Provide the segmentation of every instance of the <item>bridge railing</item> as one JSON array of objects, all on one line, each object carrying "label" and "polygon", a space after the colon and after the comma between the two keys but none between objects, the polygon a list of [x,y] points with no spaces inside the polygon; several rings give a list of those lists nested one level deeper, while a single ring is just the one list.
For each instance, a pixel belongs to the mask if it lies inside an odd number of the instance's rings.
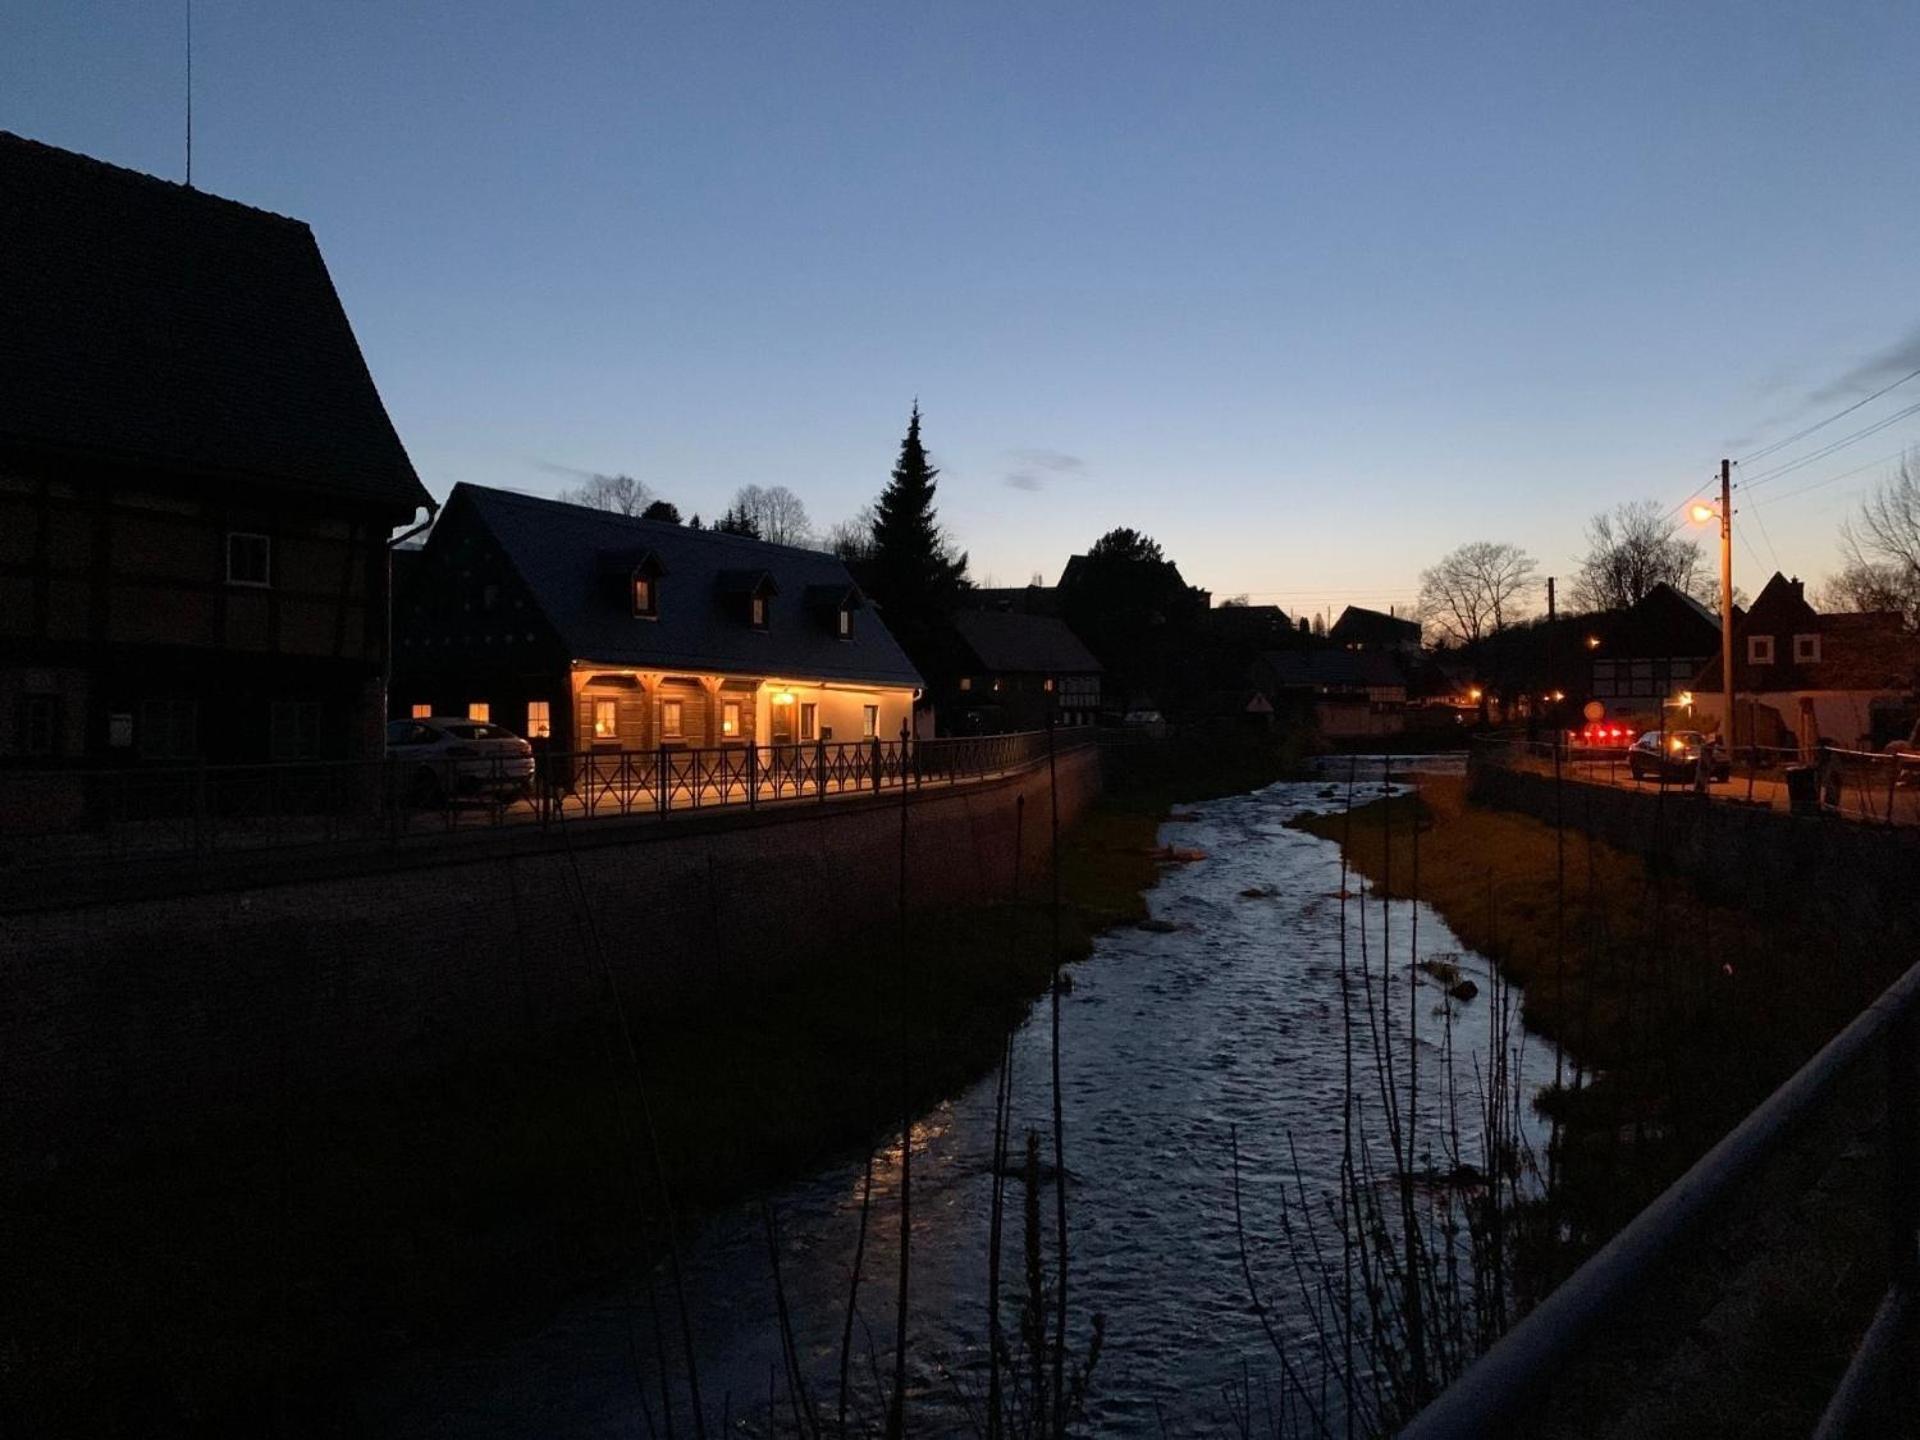
[{"label": "bridge railing", "polygon": [[1800,1133],[1846,1080],[1877,1059],[1883,1070],[1888,1179],[1885,1194],[1888,1288],[1815,1433],[1822,1440],[1889,1433],[1885,1417],[1911,1415],[1920,1404],[1920,1372],[1905,1349],[1920,1305],[1920,968],[1918,963],[1501,1339],[1401,1432],[1403,1440],[1474,1440],[1513,1431],[1556,1376],[1581,1360],[1589,1337],[1621,1317],[1658,1277],[1670,1256],[1705,1227],[1725,1202]]}]

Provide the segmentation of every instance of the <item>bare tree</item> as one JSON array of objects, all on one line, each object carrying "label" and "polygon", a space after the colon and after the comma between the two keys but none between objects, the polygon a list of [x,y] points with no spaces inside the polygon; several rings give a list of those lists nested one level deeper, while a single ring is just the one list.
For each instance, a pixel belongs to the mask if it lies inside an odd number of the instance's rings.
[{"label": "bare tree", "polygon": [[825,537],[825,548],[844,561],[861,561],[871,557],[874,545],[873,537],[876,514],[874,505],[866,505],[852,518],[838,522],[829,529]]},{"label": "bare tree", "polygon": [[1644,500],[1625,503],[1591,518],[1587,528],[1589,548],[1571,588],[1570,598],[1575,608],[1591,612],[1629,608],[1663,582],[1684,593],[1694,593],[1701,578],[1702,557],[1698,544],[1680,535],[1676,516],[1657,502]]},{"label": "bare tree", "polygon": [[1919,447],[1904,456],[1895,472],[1862,501],[1859,514],[1841,528],[1840,549],[1846,565],[1829,586],[1842,587],[1855,598],[1855,608],[1900,609],[1910,625],[1920,621],[1920,451]]},{"label": "bare tree", "polygon": [[1534,582],[1536,562],[1516,545],[1494,542],[1472,542],[1458,547],[1421,575],[1420,612],[1427,625],[1441,637],[1461,645],[1472,644],[1500,630],[1526,614],[1524,595]]},{"label": "bare tree", "polygon": [[557,498],[564,502],[604,510],[623,515],[636,516],[646,509],[652,497],[647,486],[630,475],[596,473],[578,486],[560,491]]},{"label": "bare tree", "polygon": [[747,484],[736,492],[732,509],[752,522],[760,538],[771,542],[805,547],[813,542],[813,531],[804,504],[794,492],[783,486],[765,487]]}]

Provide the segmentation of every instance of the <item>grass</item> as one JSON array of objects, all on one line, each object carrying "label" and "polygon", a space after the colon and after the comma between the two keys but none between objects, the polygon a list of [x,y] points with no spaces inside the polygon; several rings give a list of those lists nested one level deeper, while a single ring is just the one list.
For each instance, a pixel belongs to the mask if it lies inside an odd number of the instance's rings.
[{"label": "grass", "polygon": [[[538,1321],[583,1292],[620,1285],[658,1240],[660,1217],[623,1041],[610,1022],[555,1037],[552,1043],[349,1094],[264,1104],[260,1124],[178,1137],[126,1164],[53,1173],[0,1211],[0,1334],[0,1427],[19,1434],[357,1433],[342,1377],[411,1347]],[[890,922],[829,962],[669,1025],[639,1026],[635,1036],[667,1186],[683,1223],[872,1144],[898,1122],[900,1009],[896,935]],[[1052,974],[1050,906],[1040,894],[1006,904],[915,917],[908,1028],[916,1106],[928,1107],[985,1073]],[[1169,804],[1242,790],[1279,777],[1293,756],[1272,745],[1208,745],[1163,753],[1128,776],[1062,840],[1062,959],[1083,958],[1099,929],[1144,918],[1155,831]]]},{"label": "grass", "polygon": [[[1523,986],[1527,1025],[1565,1047],[1569,1082],[1542,1102],[1561,1128],[1552,1218],[1565,1229],[1558,1241],[1536,1214],[1527,1264],[1535,1291],[1569,1269],[1653,1198],[1881,991],[1902,969],[1900,960],[1850,938],[1709,903],[1657,865],[1566,831],[1564,913],[1560,909],[1555,828],[1525,816],[1467,805],[1461,780],[1425,778],[1421,794],[1295,823],[1346,845],[1354,868],[1398,896],[1413,894],[1414,823],[1419,822],[1418,898],[1434,908],[1464,944],[1485,954]],[[1624,1411],[1622,1434],[1805,1433],[1844,1363],[1846,1347],[1877,1295],[1882,1239],[1826,1182],[1812,1201],[1756,1189],[1722,1215],[1706,1272],[1679,1289],[1685,1301],[1644,1305],[1554,1403],[1579,1420],[1552,1433],[1600,1433],[1601,1415]],[[1831,1152],[1858,1122],[1857,1115],[1811,1131],[1778,1168],[1813,1175],[1835,1164]],[[1704,1315],[1724,1332],[1703,1347],[1687,1328]],[[1683,1377],[1640,1394],[1637,1381],[1656,1367]],[[1791,1240],[1766,1247],[1782,1213],[1791,1217]],[[1856,1178],[1841,1182],[1840,1192],[1878,1202]],[[1726,1259],[1737,1255],[1743,1270],[1731,1281]],[[1770,1419],[1757,1425],[1763,1395]]]}]

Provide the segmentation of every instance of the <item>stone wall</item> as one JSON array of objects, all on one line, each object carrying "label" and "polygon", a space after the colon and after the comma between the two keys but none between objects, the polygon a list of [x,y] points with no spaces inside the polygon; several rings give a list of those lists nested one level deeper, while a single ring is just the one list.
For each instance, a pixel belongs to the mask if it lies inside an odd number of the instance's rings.
[{"label": "stone wall", "polygon": [[[255,1095],[316,1095],[546,1038],[609,1011],[604,957],[630,1011],[650,1017],[766,984],[895,912],[904,809],[910,902],[920,909],[999,900],[1012,877],[1016,801],[1025,797],[1025,873],[1034,885],[1046,875],[1049,780],[1045,765],[1008,779],[937,793],[640,822],[599,822],[452,851],[441,862],[384,867],[168,899],[137,899],[8,917],[0,930],[0,1144],[15,1165],[31,1169],[67,1155],[116,1151],[180,1117],[215,1118],[244,1109]],[[1101,789],[1099,752],[1088,746],[1059,756],[1061,822],[1076,820]]]},{"label": "stone wall", "polygon": [[[1920,936],[1920,830],[1879,826],[1831,815],[1799,816],[1696,796],[1689,790],[1594,785],[1567,780],[1557,801],[1561,823],[1621,849],[1657,859],[1694,883],[1703,894],[1767,914],[1791,914],[1861,936],[1861,944],[1911,943]],[[1551,775],[1507,768],[1474,755],[1469,764],[1469,795],[1475,804],[1517,811],[1552,824],[1556,815],[1556,785]]]}]

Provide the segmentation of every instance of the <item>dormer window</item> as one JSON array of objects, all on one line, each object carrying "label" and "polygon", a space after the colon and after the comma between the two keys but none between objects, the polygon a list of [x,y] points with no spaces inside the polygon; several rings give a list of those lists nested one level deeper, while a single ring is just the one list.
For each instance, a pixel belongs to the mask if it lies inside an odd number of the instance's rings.
[{"label": "dormer window", "polygon": [[847,639],[851,637],[852,618],[850,609],[842,608],[837,613],[837,633],[840,638]]},{"label": "dormer window", "polygon": [[757,629],[766,629],[768,622],[768,602],[765,595],[756,593],[751,597],[750,608],[750,624]]},{"label": "dormer window", "polygon": [[1748,663],[1755,665],[1771,665],[1775,659],[1775,643],[1773,635],[1753,635],[1748,637]]},{"label": "dormer window", "polygon": [[1793,638],[1793,658],[1796,664],[1819,663],[1821,659],[1821,636],[1817,633],[1795,634]]},{"label": "dormer window", "polygon": [[631,578],[632,613],[637,618],[657,618],[658,586],[654,575],[636,568]]}]

